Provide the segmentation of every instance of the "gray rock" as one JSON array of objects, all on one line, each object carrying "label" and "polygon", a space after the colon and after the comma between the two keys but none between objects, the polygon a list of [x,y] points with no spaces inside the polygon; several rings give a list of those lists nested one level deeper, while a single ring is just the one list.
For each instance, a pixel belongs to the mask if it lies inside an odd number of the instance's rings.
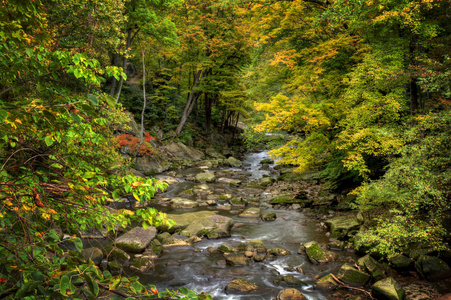
[{"label": "gray rock", "polygon": [[172,232],[176,231],[183,235],[190,237],[195,236],[199,237],[205,235],[209,238],[215,238],[230,237],[230,230],[233,225],[233,220],[228,217],[218,215],[214,212],[206,211],[201,211],[199,212],[195,212],[183,214],[169,214],[167,218],[174,219],[176,223],[170,230]]},{"label": "gray rock", "polygon": [[191,147],[187,146],[180,142],[176,142],[178,143],[172,143],[167,145],[162,149],[161,149],[163,153],[165,153],[170,159],[177,160],[199,161],[203,159],[206,155],[204,153],[198,150]]},{"label": "gray rock", "polygon": [[130,255],[121,249],[118,248],[111,245],[112,246],[108,246],[104,251],[104,253],[108,261],[119,261],[124,262],[130,260]]},{"label": "gray rock", "polygon": [[170,176],[164,175],[157,175],[152,177],[159,180],[160,181],[165,182],[170,185],[173,184],[180,182],[175,178]]},{"label": "gray rock", "polygon": [[326,221],[325,223],[330,229],[332,238],[341,237],[345,236],[354,231],[358,230],[360,227],[360,223],[356,217],[356,216],[352,215],[348,215],[342,216],[338,215]]},{"label": "gray rock", "polygon": [[81,256],[84,260],[88,261],[90,258],[94,263],[96,265],[100,265],[101,262],[103,258],[103,254],[101,250],[100,249],[95,247],[91,247],[91,248],[82,249],[81,252]]},{"label": "gray rock", "polygon": [[388,260],[390,264],[394,269],[401,270],[406,269],[413,265],[413,260],[402,254],[398,254],[388,258]]},{"label": "gray rock", "polygon": [[146,229],[141,227],[136,227],[119,237],[116,241],[116,246],[119,248],[128,252],[132,252],[137,253],[142,252],[156,235],[156,227],[150,227]]},{"label": "gray rock", "polygon": [[369,275],[363,272],[358,270],[352,266],[348,264],[344,264],[340,269],[338,273],[337,278],[346,283],[352,286],[363,286],[369,281],[370,277]]},{"label": "gray rock", "polygon": [[200,205],[199,204],[199,203],[195,201],[184,198],[179,197],[175,197],[177,198],[174,198],[170,201],[173,208],[183,208],[187,209],[194,208]]},{"label": "gray rock", "polygon": [[239,216],[239,217],[252,218],[260,218],[261,216],[261,208],[251,207],[242,212]]},{"label": "gray rock", "polygon": [[401,286],[393,279],[393,278],[389,277],[376,282],[373,284],[371,289],[371,293],[374,298],[378,300],[401,300],[405,299],[405,292]]},{"label": "gray rock", "polygon": [[199,173],[195,176],[195,180],[198,182],[214,182],[216,179],[215,175],[210,173],[204,172],[206,173]]},{"label": "gray rock", "polygon": [[229,185],[234,186],[238,185],[242,183],[240,180],[236,179],[222,177],[217,180],[218,183],[228,184]]},{"label": "gray rock", "polygon": [[438,280],[451,277],[451,270],[449,266],[442,260],[437,257],[429,256],[425,255],[421,255],[418,259],[415,264],[415,269],[425,278],[430,281],[434,280]]},{"label": "gray rock", "polygon": [[239,160],[233,157],[229,157],[228,159],[227,157],[226,163],[233,167],[238,167],[242,166],[242,162]]},{"label": "gray rock", "polygon": [[233,253],[237,251],[237,249],[229,244],[227,243],[223,243],[219,248],[218,246],[218,251],[222,252],[223,253]]},{"label": "gray rock", "polygon": [[257,184],[258,186],[263,188],[268,186],[274,182],[275,180],[273,178],[269,177],[264,177],[260,179]]},{"label": "gray rock", "polygon": [[292,288],[288,288],[290,289],[285,289],[279,292],[278,297],[277,295],[277,300],[305,300],[307,299],[299,290]]},{"label": "gray rock", "polygon": [[136,159],[135,166],[136,170],[143,173],[147,175],[159,173],[163,172],[169,169],[170,165],[168,161],[158,156],[143,156],[141,157],[137,157]]},{"label": "gray rock", "polygon": [[284,275],[281,280],[289,286],[306,286],[309,285],[300,279],[292,275]]}]

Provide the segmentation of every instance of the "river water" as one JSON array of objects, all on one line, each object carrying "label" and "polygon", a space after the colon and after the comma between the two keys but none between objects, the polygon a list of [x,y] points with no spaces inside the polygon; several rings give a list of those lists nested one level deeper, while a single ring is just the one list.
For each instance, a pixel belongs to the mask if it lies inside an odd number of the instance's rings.
[{"label": "river water", "polygon": [[[270,222],[265,222],[247,218],[242,218],[229,211],[218,210],[219,214],[233,218],[235,225],[232,229],[231,237],[227,238],[210,240],[205,238],[192,246],[166,246],[162,256],[154,260],[155,268],[146,274],[137,274],[143,283],[156,285],[159,290],[166,289],[175,290],[182,285],[197,292],[205,292],[212,295],[214,299],[274,299],[280,291],[288,286],[275,283],[284,275],[293,275],[308,284],[299,289],[309,299],[328,299],[329,294],[313,289],[313,284],[318,277],[336,271],[351,254],[342,251],[340,261],[322,265],[314,265],[310,263],[305,255],[296,254],[300,245],[313,240],[325,244],[328,240],[324,230],[320,230],[319,221],[310,219],[301,212],[292,210],[276,210],[263,206],[262,212],[275,211],[277,216],[277,220]],[[222,253],[212,253],[208,252],[208,247],[217,247],[226,242],[234,246],[242,242],[256,239],[262,240],[268,249],[275,247],[283,248],[290,251],[291,255],[279,256],[272,260],[260,262],[253,262],[248,266],[225,266]],[[251,181],[255,181],[266,175],[275,176],[271,167],[262,171],[260,161],[270,157],[264,152],[249,154],[243,158],[243,168],[227,168],[229,173],[236,178],[246,178]],[[258,291],[250,294],[242,295],[229,295],[225,293],[225,286],[235,278],[244,278],[259,285]],[[202,171],[197,169],[183,170],[177,174],[180,183],[172,184],[161,197],[173,198],[181,191],[199,184],[185,179],[189,175]],[[228,186],[215,183],[210,185],[213,189],[223,189],[225,193],[244,194],[239,186]],[[158,209],[174,214],[196,211],[202,209],[216,211],[217,206],[192,209],[172,209],[165,207],[158,207]],[[261,191],[256,197],[266,198],[265,192]],[[301,267],[305,274],[295,271],[296,267]]]}]

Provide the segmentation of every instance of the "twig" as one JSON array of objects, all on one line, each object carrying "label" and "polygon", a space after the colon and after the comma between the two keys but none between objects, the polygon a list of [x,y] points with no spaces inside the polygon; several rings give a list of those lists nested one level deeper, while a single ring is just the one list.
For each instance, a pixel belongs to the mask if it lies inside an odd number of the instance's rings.
[{"label": "twig", "polygon": [[346,284],[342,281],[337,278],[336,276],[331,273],[329,273],[334,280],[341,285],[346,288],[360,291],[364,293],[370,297],[370,299],[374,299],[369,292],[363,289],[358,288],[354,287],[352,287]]}]

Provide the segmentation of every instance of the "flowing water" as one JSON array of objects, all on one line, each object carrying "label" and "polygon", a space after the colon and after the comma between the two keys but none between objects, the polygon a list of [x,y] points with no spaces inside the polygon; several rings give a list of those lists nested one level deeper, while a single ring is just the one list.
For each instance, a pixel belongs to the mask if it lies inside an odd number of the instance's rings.
[{"label": "flowing water", "polygon": [[[277,215],[276,221],[270,222],[265,222],[247,218],[241,218],[229,211],[218,210],[219,214],[233,218],[236,225],[232,228],[231,237],[227,238],[210,240],[205,238],[192,246],[174,246],[166,247],[161,257],[154,260],[155,268],[150,272],[143,274],[133,274],[139,275],[143,283],[153,284],[159,289],[166,289],[175,290],[182,285],[197,292],[205,292],[212,295],[214,299],[274,299],[281,290],[288,287],[275,283],[284,275],[292,275],[307,283],[301,290],[308,299],[328,299],[326,294],[313,289],[312,285],[318,277],[336,271],[343,262],[336,262],[323,265],[314,265],[310,263],[305,255],[296,254],[301,244],[314,240],[320,243],[325,243],[328,239],[323,231],[318,229],[318,221],[307,218],[303,213],[292,210],[275,210],[271,208],[266,208],[261,212],[275,211]],[[222,253],[210,253],[208,247],[217,247],[226,242],[234,246],[242,242],[256,239],[262,240],[268,249],[275,247],[283,248],[290,251],[292,255],[284,256],[277,256],[272,260],[260,262],[253,262],[248,266],[226,266]],[[261,170],[260,161],[269,157],[265,152],[248,154],[244,159],[242,168],[230,168],[229,173],[238,178],[246,177],[251,180],[258,180],[264,175],[272,175],[271,170]],[[250,294],[242,295],[227,295],[224,291],[227,284],[235,278],[244,278],[259,285],[258,291]],[[179,192],[193,187],[196,183],[180,178],[180,183],[171,185],[161,197],[174,198]],[[242,193],[239,186],[230,187],[216,183],[209,184],[212,188],[221,189],[226,193]],[[181,209],[175,210],[164,207],[158,207],[159,209],[173,214],[190,212],[202,209],[215,210],[215,206],[193,209]],[[191,169],[177,175],[188,175],[202,171],[197,169]],[[295,267],[301,267],[305,274],[295,271]],[[342,260],[351,254],[344,252],[341,254]],[[259,197],[266,197],[263,192]]]}]

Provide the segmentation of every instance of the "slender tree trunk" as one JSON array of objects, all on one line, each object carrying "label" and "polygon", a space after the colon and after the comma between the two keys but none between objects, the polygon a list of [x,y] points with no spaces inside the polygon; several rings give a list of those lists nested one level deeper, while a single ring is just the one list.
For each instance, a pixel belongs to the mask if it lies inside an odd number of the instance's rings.
[{"label": "slender tree trunk", "polygon": [[141,116],[141,120],[140,137],[140,142],[136,149],[134,156],[136,157],[140,148],[143,143],[144,127],[144,115],[147,102],[146,97],[146,91],[145,84],[146,76],[145,78],[146,73],[145,64],[145,50],[143,47],[142,51],[142,55],[143,75],[143,104]]},{"label": "slender tree trunk", "polygon": [[[109,95],[112,97],[114,97],[114,93],[116,88],[117,79],[113,76],[110,90]],[[119,53],[115,53],[113,57],[113,66],[118,66],[119,62]]]},{"label": "slender tree trunk", "polygon": [[202,71],[199,70],[199,71],[193,74],[194,75],[192,87],[184,110],[182,116],[181,120],[176,130],[176,135],[178,136],[181,132],[189,116],[197,101],[199,94],[194,91],[194,89],[198,86]]},{"label": "slender tree trunk", "polygon": [[205,132],[208,134],[210,132],[211,126],[212,104],[212,100],[208,93],[205,93],[205,100],[204,98],[205,104]]},{"label": "slender tree trunk", "polygon": [[[115,103],[117,104],[119,100],[121,93],[122,88],[124,79],[123,78],[121,75],[120,79],[119,84],[116,101]],[[131,37],[132,31],[133,30],[129,29],[127,35],[126,45],[126,49],[128,49],[130,47],[131,43]],[[126,56],[124,56],[123,59],[122,67],[123,71],[125,71],[127,60]]]}]

